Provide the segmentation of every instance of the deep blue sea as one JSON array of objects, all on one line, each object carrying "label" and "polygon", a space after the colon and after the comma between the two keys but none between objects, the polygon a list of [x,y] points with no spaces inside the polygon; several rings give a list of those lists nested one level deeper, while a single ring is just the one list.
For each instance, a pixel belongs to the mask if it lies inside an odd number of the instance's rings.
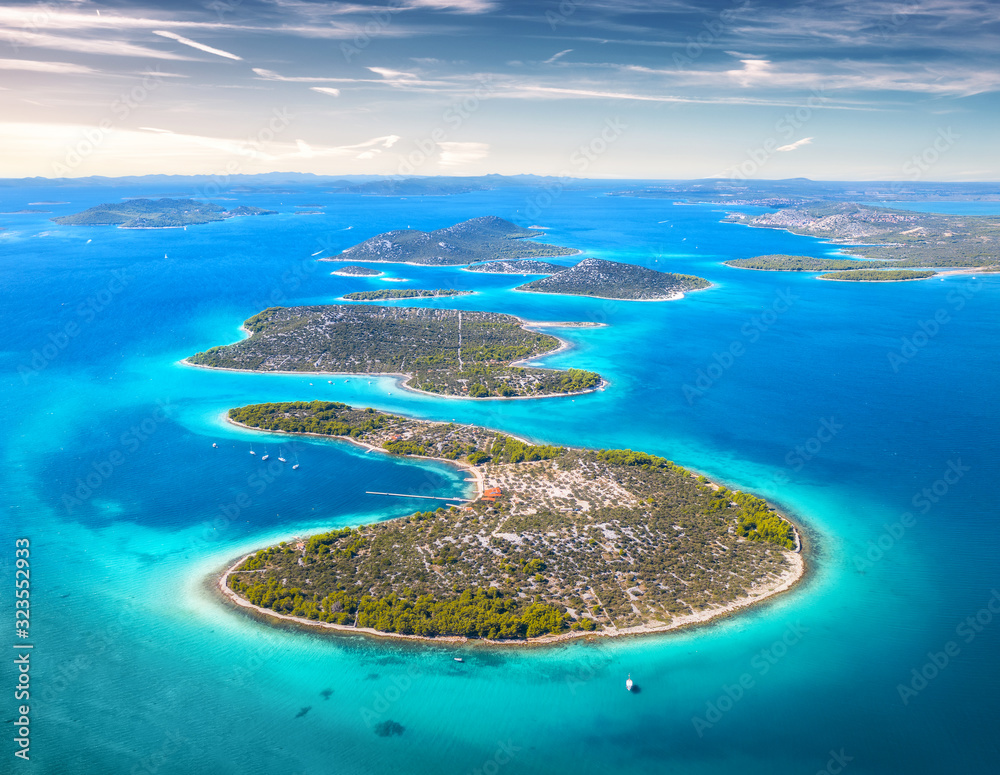
[{"label": "deep blue sea", "polygon": [[[1000,614],[1000,528],[998,524],[1000,275],[965,275],[897,284],[833,283],[802,275],[730,269],[721,261],[773,252],[828,256],[834,248],[811,238],[720,223],[721,209],[566,189],[542,212],[529,210],[531,191],[512,189],[444,197],[381,198],[328,193],[323,185],[295,185],[287,191],[228,194],[213,201],[275,208],[280,214],[165,231],[58,226],[48,218],[123,197],[190,194],[176,185],[112,185],[0,189],[0,212],[39,209],[52,212],[0,215],[0,285],[4,339],[0,356],[0,471],[5,513],[0,548],[4,628],[13,637],[14,539],[31,539],[31,763],[14,761],[14,665],[5,660],[3,771],[72,775],[318,775],[330,773],[653,773],[774,775],[1000,773]],[[331,441],[299,441],[236,430],[221,419],[227,408],[252,402],[330,399],[433,419],[480,423],[553,443],[644,449],[776,502],[799,520],[808,533],[809,580],[772,604],[695,630],[661,636],[525,650],[476,646],[455,650],[273,629],[220,604],[209,577],[243,552],[293,535],[411,513],[426,502],[366,495],[366,490],[443,495],[462,493],[464,475],[443,465],[392,460]],[[330,303],[347,291],[384,287],[456,287],[477,292],[443,304],[512,313],[533,320],[595,320],[607,327],[559,331],[575,345],[544,363],[598,370],[612,383],[602,392],[570,399],[470,402],[408,394],[389,379],[240,374],[193,369],[177,363],[188,354],[240,338],[240,322],[267,306]],[[513,292],[521,278],[467,273],[454,268],[387,267],[407,284],[337,276],[315,259],[394,227],[432,229],[489,214],[548,229],[548,240],[595,256],[707,277],[714,287],[668,303],[615,302]],[[299,470],[260,463],[263,449],[299,461]],[[377,735],[386,720],[402,726],[402,734]],[[642,692],[625,693],[629,673]]]}]

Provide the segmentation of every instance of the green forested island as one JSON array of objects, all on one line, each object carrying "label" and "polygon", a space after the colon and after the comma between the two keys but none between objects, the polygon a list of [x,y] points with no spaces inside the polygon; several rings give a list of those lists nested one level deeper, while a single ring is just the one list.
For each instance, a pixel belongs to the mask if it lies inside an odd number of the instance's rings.
[{"label": "green forested island", "polygon": [[853,259],[834,259],[782,254],[772,254],[743,259],[736,259],[722,262],[726,265],[734,267],[767,271],[803,271],[807,272],[822,271],[853,270],[860,267],[871,268],[886,266],[888,262]]},{"label": "green forested island", "polygon": [[339,261],[403,263],[426,265],[464,265],[487,260],[526,257],[571,255],[580,252],[574,249],[528,241],[543,234],[540,230],[525,229],[494,215],[471,219],[453,226],[429,232],[408,229],[392,231],[377,235],[334,256],[320,259],[324,261]]},{"label": "green forested island", "polygon": [[857,269],[852,270],[832,272],[819,275],[819,279],[846,281],[869,282],[887,282],[926,279],[937,274],[932,271],[900,270],[867,270]]},{"label": "green forested island", "polygon": [[337,625],[405,635],[508,639],[597,631],[613,634],[656,631],[699,620],[788,588],[803,573],[794,528],[763,501],[751,495],[719,487],[665,459],[633,450],[595,450],[531,444],[482,427],[427,422],[336,403],[316,401],[246,406],[229,411],[233,421],[260,429],[339,436],[399,454],[462,460],[475,468],[478,495],[472,502],[454,498],[452,505],[358,528],[344,528],[259,550],[225,575],[222,583],[243,600],[278,614]]},{"label": "green forested island", "polygon": [[466,267],[466,271],[500,274],[531,275],[551,275],[569,268],[555,263],[527,259],[521,260],[499,260],[476,264]]},{"label": "green forested island", "polygon": [[244,206],[240,206],[228,211],[220,205],[189,199],[178,199],[162,198],[157,200],[135,199],[117,203],[101,204],[74,215],[57,217],[50,220],[63,225],[116,225],[122,228],[172,228],[220,221],[234,217],[276,214],[276,211]]},{"label": "green forested island", "polygon": [[473,294],[473,291],[462,291],[454,289],[379,289],[381,290],[346,293],[343,298],[355,301],[369,301],[414,298],[443,297],[448,297]]},{"label": "green forested island", "polygon": [[[796,234],[812,236],[851,246],[851,252],[864,258],[879,260],[881,267],[904,268],[965,267],[991,266],[1000,263],[1000,218],[994,217],[933,214],[871,206],[850,202],[814,202],[780,209],[775,212],[754,216],[732,212],[724,220],[756,227],[783,229]],[[875,264],[868,264],[865,268],[881,268]],[[848,269],[852,267],[821,267]]]},{"label": "green forested island", "polygon": [[603,383],[598,373],[573,369],[563,370],[517,367],[516,362],[549,353],[562,346],[556,337],[525,329],[518,318],[500,313],[426,308],[350,305],[331,305],[288,308],[272,307],[252,317],[243,324],[252,336],[235,344],[212,348],[187,359],[192,364],[219,368],[279,372],[315,372],[409,375],[403,385],[438,394],[475,398],[535,396],[593,391]]},{"label": "green forested island", "polygon": [[362,266],[354,265],[347,265],[339,267],[332,273],[337,275],[350,276],[373,277],[383,275],[381,271]]},{"label": "green forested island", "polygon": [[705,279],[694,276],[661,272],[636,265],[591,258],[582,261],[570,268],[520,286],[516,290],[544,293],[566,294],[625,300],[666,300],[678,298],[683,292],[710,287],[710,283]]}]

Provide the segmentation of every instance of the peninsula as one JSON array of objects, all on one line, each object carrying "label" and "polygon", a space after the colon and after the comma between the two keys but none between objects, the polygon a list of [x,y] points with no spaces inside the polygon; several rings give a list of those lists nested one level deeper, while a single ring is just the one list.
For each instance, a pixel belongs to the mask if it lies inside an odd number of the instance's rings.
[{"label": "peninsula", "polygon": [[[818,269],[854,269],[962,267],[966,268],[994,266],[1000,263],[1000,217],[943,215],[848,203],[813,202],[754,216],[732,212],[723,220],[760,228],[783,229],[795,234],[819,237],[850,248],[852,254],[871,261],[850,266],[817,266]],[[772,260],[769,266],[748,266],[754,268],[782,270],[796,266],[784,267]],[[754,261],[789,257],[769,256],[740,261]],[[747,266],[737,261],[727,263],[733,266]]]},{"label": "peninsula", "polygon": [[346,631],[410,637],[513,641],[550,640],[587,634],[620,635],[664,631],[714,618],[790,588],[804,573],[799,537],[793,525],[756,496],[723,488],[661,457],[630,450],[595,450],[531,444],[483,427],[427,422],[335,402],[248,405],[229,411],[233,422],[265,430],[339,437],[392,454],[452,460],[473,472],[478,490],[474,499],[452,498],[438,509],[356,528],[345,528],[262,549],[240,560],[223,575],[219,585],[232,601],[267,614]]},{"label": "peninsula", "polygon": [[546,355],[566,346],[556,337],[527,329],[519,318],[500,313],[428,308],[355,305],[334,305],[287,308],[272,307],[248,319],[243,326],[252,336],[237,343],[208,350],[186,359],[191,364],[216,368],[270,372],[301,372],[405,375],[404,387],[437,394],[473,398],[541,397],[594,391],[604,383],[597,373],[575,369],[563,370],[518,367],[517,362]]},{"label": "peninsula", "polygon": [[516,290],[542,293],[563,294],[622,300],[661,301],[681,298],[685,292],[709,287],[711,283],[700,277],[662,272],[631,264],[588,258],[570,268],[520,286]]},{"label": "peninsula", "polygon": [[277,214],[276,212],[255,207],[240,206],[228,211],[220,205],[189,199],[178,199],[162,198],[157,200],[135,199],[122,202],[101,204],[73,215],[56,217],[50,220],[62,225],[114,225],[126,229],[173,228],[220,221],[235,217]]},{"label": "peninsula", "polygon": [[401,263],[438,266],[457,266],[484,261],[488,259],[572,255],[580,252],[574,249],[527,241],[542,234],[539,230],[525,229],[494,215],[471,219],[453,226],[429,232],[408,229],[392,231],[377,235],[334,256],[318,259],[322,261],[335,261]]}]

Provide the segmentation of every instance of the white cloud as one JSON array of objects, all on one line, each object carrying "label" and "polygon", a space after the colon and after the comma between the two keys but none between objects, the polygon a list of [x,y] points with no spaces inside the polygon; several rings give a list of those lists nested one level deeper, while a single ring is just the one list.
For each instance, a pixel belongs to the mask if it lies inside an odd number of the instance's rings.
[{"label": "white cloud", "polygon": [[339,97],[341,93],[339,89],[334,88],[330,87],[318,87],[314,86],[309,88],[312,90],[319,93],[324,94],[335,97]]},{"label": "white cloud", "polygon": [[328,77],[302,76],[283,76],[273,71],[261,68],[252,68],[253,72],[262,79],[275,81],[308,83],[313,82],[330,82],[332,79]]},{"label": "white cloud", "polygon": [[64,36],[0,28],[0,39],[7,40],[16,47],[36,47],[81,53],[188,61],[192,58],[118,40],[110,39],[90,39],[78,36]]},{"label": "white cloud", "polygon": [[406,6],[412,8],[429,8],[443,10],[453,10],[459,13],[468,13],[473,14],[490,12],[496,8],[496,3],[491,0],[406,0]]},{"label": "white cloud", "polygon": [[99,72],[87,66],[61,62],[54,62],[8,59],[0,59],[0,70],[19,70],[46,73],[61,74],[95,74]]},{"label": "white cloud", "polygon": [[742,86],[747,87],[753,85],[754,83],[764,79],[770,74],[771,68],[771,62],[764,59],[742,59],[743,68],[740,70],[732,70],[726,71],[726,75],[730,76]]},{"label": "white cloud", "polygon": [[157,30],[153,30],[153,33],[162,37],[174,40],[182,44],[201,51],[222,57],[234,60],[242,61],[242,57],[223,50],[214,48],[197,42],[169,31]]},{"label": "white cloud", "polygon": [[489,154],[490,147],[487,143],[473,142],[441,142],[437,144],[441,149],[439,163],[441,167],[460,166],[476,162],[486,158]]},{"label": "white cloud", "polygon": [[792,143],[778,147],[776,150],[780,152],[788,152],[793,151],[803,146],[811,144],[813,139],[812,137],[806,137]]},{"label": "white cloud", "polygon": [[556,61],[565,55],[573,51],[573,49],[567,49],[557,53],[548,59],[543,61],[543,64],[550,64]]}]

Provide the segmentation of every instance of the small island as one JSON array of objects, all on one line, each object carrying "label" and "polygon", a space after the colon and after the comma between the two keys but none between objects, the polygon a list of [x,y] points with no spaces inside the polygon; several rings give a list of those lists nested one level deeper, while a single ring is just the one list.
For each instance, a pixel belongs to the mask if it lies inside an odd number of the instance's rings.
[{"label": "small island", "polygon": [[897,269],[890,268],[900,266],[900,262],[856,259],[830,259],[780,254],[773,254],[744,259],[737,259],[723,262],[732,267],[766,271],[823,272],[818,275],[819,279],[861,282],[887,282],[925,279],[936,275],[936,271]]},{"label": "small island", "polygon": [[403,387],[430,393],[467,398],[535,398],[591,392],[604,385],[599,373],[574,369],[562,370],[521,367],[519,363],[564,349],[566,343],[550,335],[527,329],[519,318],[501,313],[413,307],[353,305],[333,305],[289,308],[272,307],[252,317],[243,326],[252,336],[234,344],[214,348],[187,358],[188,363],[205,367],[268,372],[379,374],[405,376]]},{"label": "small island", "polygon": [[852,270],[832,272],[819,275],[819,279],[826,280],[862,282],[896,282],[925,279],[935,276],[936,272],[930,271],[902,270],[858,270]]},{"label": "small island", "polygon": [[491,261],[472,265],[465,267],[465,271],[499,274],[530,275],[551,275],[565,270],[569,267],[553,263],[535,260],[526,259],[511,261],[507,260]]},{"label": "small island", "polygon": [[574,295],[619,300],[656,301],[672,300],[682,298],[685,292],[709,287],[710,283],[705,279],[694,276],[661,272],[636,265],[589,258],[564,271],[520,286],[515,290],[543,293]]},{"label": "small island", "polygon": [[782,254],[770,254],[750,258],[730,260],[723,262],[726,266],[764,271],[786,271],[807,272],[852,270],[860,268],[875,268],[883,266],[885,262],[856,259],[834,259]]},{"label": "small island", "polygon": [[355,301],[373,301],[418,298],[451,297],[465,295],[472,295],[473,291],[462,291],[454,289],[381,289],[373,291],[352,292],[344,295],[343,299]]},{"label": "small island", "polygon": [[339,268],[330,274],[336,275],[345,276],[373,277],[380,276],[385,273],[368,267],[356,265],[348,265]]},{"label": "small island", "polygon": [[622,635],[664,631],[712,619],[790,589],[804,574],[798,532],[789,521],[756,496],[719,486],[661,457],[630,450],[598,450],[534,444],[482,427],[428,422],[337,403],[315,401],[247,406],[230,410],[231,421],[264,430],[338,437],[392,454],[453,460],[475,476],[475,497],[444,498],[441,508],[356,528],[342,528],[260,550],[241,559],[221,576],[220,588],[232,602],[266,615],[348,632],[439,639],[487,639],[504,642],[548,641],[589,634]]},{"label": "small island", "polygon": [[135,199],[123,202],[102,204],[73,215],[56,217],[50,220],[62,225],[113,225],[126,229],[179,228],[184,226],[216,222],[236,217],[277,214],[276,212],[255,207],[240,206],[228,211],[220,205],[189,199],[178,199],[162,198],[157,200]]},{"label": "small island", "polygon": [[453,226],[429,232],[408,229],[392,231],[377,235],[334,256],[318,259],[322,261],[338,261],[400,263],[434,266],[457,266],[484,261],[488,259],[572,255],[580,252],[574,249],[527,241],[542,234],[539,230],[525,229],[494,215],[471,219]]}]

